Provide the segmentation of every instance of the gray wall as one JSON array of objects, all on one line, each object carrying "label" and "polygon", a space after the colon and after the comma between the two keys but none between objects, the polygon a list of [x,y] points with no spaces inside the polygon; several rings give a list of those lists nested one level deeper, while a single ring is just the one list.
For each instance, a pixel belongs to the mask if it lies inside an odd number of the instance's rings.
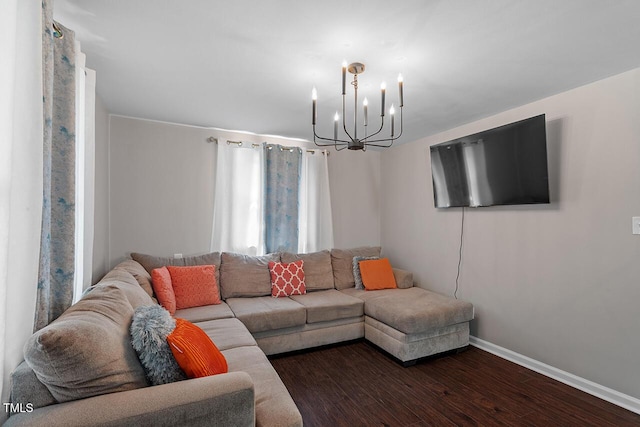
[{"label": "gray wall", "polygon": [[[302,141],[166,123],[111,115],[110,126],[110,154],[109,158],[110,192],[109,267],[113,266],[133,251],[169,256],[179,252],[185,255],[209,252],[211,233],[215,171],[215,144],[205,142],[209,136],[250,143],[267,141],[287,145],[310,146]],[[380,154],[375,152],[353,153],[346,150],[339,153],[331,150],[329,161],[335,244],[338,248],[380,243],[380,212],[378,199]]]},{"label": "gray wall", "polygon": [[345,150],[338,152],[331,150],[329,161],[330,184],[332,204],[334,233],[334,247],[339,248],[348,248],[360,246],[380,246],[380,199],[379,195],[380,181],[380,152],[370,151],[365,152]]},{"label": "gray wall", "polygon": [[461,209],[434,209],[428,147],[431,145],[546,112],[551,195],[551,205],[478,208],[466,210],[463,259],[458,297],[473,302],[476,312],[471,333],[481,339],[640,399],[640,336],[638,332],[640,305],[640,236],[631,234],[631,217],[640,214],[640,68],[632,71],[517,108],[477,122],[385,151],[382,156],[381,219],[383,252],[390,256],[393,264],[412,270],[420,286],[448,294],[454,293],[461,223]]}]

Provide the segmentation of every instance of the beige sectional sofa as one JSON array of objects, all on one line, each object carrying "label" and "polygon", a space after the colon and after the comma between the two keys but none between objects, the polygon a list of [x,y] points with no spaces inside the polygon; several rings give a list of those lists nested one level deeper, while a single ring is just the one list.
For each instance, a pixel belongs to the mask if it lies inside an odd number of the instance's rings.
[{"label": "beige sectional sofa", "polygon": [[[60,385],[61,378],[49,378],[46,369],[32,365],[29,346],[40,342],[33,338],[25,347],[25,361],[12,373],[12,403],[32,403],[34,411],[12,415],[6,425],[221,425],[302,426],[301,414],[266,356],[364,338],[407,364],[427,356],[468,346],[469,322],[474,316],[471,304],[415,287],[410,272],[393,269],[398,289],[371,291],[354,289],[353,256],[380,256],[380,248],[336,249],[301,255],[285,253],[256,257],[227,253],[215,253],[179,259],[156,257],[134,253],[131,260],[124,261],[107,274],[83,299],[99,299],[102,291],[106,298],[115,293],[121,293],[119,310],[128,313],[141,305],[154,304],[150,271],[164,265],[214,264],[222,300],[221,304],[177,310],[175,316],[187,319],[203,329],[226,357],[229,373],[155,386],[137,383],[115,388],[108,393],[59,403],[50,390],[52,381]],[[279,298],[271,297],[268,261],[288,262],[303,259],[308,294]],[[139,360],[132,358],[128,362],[132,372],[140,369]],[[130,355],[128,338],[122,337],[119,342]],[[73,378],[70,387],[77,387],[77,378]],[[86,367],[76,365],[75,370],[82,372]],[[51,324],[64,324],[63,319]]]}]

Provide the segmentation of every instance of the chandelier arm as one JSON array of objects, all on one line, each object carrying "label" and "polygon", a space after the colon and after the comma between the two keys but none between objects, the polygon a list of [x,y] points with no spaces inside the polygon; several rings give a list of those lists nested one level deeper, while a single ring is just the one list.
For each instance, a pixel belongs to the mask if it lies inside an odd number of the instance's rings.
[{"label": "chandelier arm", "polygon": [[345,146],[346,148],[347,144],[346,143],[332,144],[324,144],[316,142],[315,141],[315,145],[318,147],[330,147]]},{"label": "chandelier arm", "polygon": [[[400,133],[398,136],[391,138],[378,139],[376,140],[366,142],[365,145],[368,146],[382,147],[386,148],[390,147],[393,143],[394,142],[401,137]],[[379,143],[385,142],[387,141],[390,143],[386,145],[384,144],[377,144]]]},{"label": "chandelier arm", "polygon": [[314,138],[314,142],[316,146],[323,147],[328,147],[342,145],[346,146],[349,143],[344,141],[340,141],[328,140],[327,138],[323,138],[319,137],[319,138],[330,142],[326,142],[318,141]]},{"label": "chandelier arm", "polygon": [[[316,143],[316,145],[323,146],[328,146],[333,145],[337,142],[341,143],[341,145],[343,144],[347,144],[350,142],[349,141],[338,139],[327,138],[317,135],[315,128],[315,124],[313,128],[314,136],[314,143]],[[316,141],[316,138],[325,141],[329,141],[329,144],[325,144],[321,145]]]},{"label": "chandelier arm", "polygon": [[369,139],[379,134],[382,130],[384,126],[384,115],[381,120],[381,125],[379,129],[374,133],[370,135],[369,135],[365,138],[362,141],[366,143]]},{"label": "chandelier arm", "polygon": [[[315,137],[314,139],[314,143],[319,146],[323,146],[342,145],[346,145],[350,142],[348,141],[340,140],[336,140],[320,137],[317,138],[319,139],[324,141],[320,141],[316,141]],[[325,141],[329,141],[327,142],[322,142]]]},{"label": "chandelier arm", "polygon": [[326,143],[324,143],[316,141],[314,141],[315,145],[320,147],[324,147],[339,146],[337,145],[343,146],[343,145],[345,146],[349,143],[343,142],[332,143],[334,142]]},{"label": "chandelier arm", "polygon": [[[376,139],[378,140],[365,141],[365,144],[368,145],[387,148],[391,146],[391,144],[401,137],[403,132],[403,120],[402,107],[400,107],[400,132],[397,136],[388,138]],[[376,145],[376,143],[382,142],[386,142],[384,141],[390,141],[390,145]]]},{"label": "chandelier arm", "polygon": [[349,138],[353,141],[354,139],[348,131],[346,125],[346,120],[345,122],[346,114],[346,96],[347,95],[343,94],[342,99],[342,122],[344,131]]},{"label": "chandelier arm", "polygon": [[401,105],[400,110],[400,133],[394,138],[393,139],[394,141],[398,139],[402,136],[403,130],[403,108]]},{"label": "chandelier arm", "polygon": [[[400,134],[396,137],[383,139],[379,139],[368,142],[365,144],[368,146],[382,147],[387,148],[391,146],[396,140],[400,138]],[[385,143],[383,142],[388,142],[388,144],[382,144],[380,143]]]},{"label": "chandelier arm", "polygon": [[[364,145],[369,146],[370,146],[386,148],[393,146],[392,145],[396,140],[400,138],[399,134],[397,137],[382,139],[375,140],[368,142]],[[388,144],[380,144],[378,143],[383,143],[381,142],[388,142]]]},{"label": "chandelier arm", "polygon": [[333,142],[345,143],[349,143],[350,141],[339,139],[328,138],[322,137],[318,135],[314,135],[314,142],[316,138],[323,141],[327,141],[331,144],[335,143]]},{"label": "chandelier arm", "polygon": [[388,148],[392,146],[393,144],[393,142],[392,142],[388,144],[376,144],[370,143],[366,144],[366,147],[373,147],[384,148]]}]

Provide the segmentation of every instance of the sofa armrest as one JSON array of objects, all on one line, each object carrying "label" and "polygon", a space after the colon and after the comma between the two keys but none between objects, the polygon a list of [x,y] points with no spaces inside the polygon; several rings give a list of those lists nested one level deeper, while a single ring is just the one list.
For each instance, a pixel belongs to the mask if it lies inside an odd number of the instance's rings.
[{"label": "sofa armrest", "polygon": [[398,288],[404,289],[413,287],[413,273],[406,270],[399,269],[397,268],[393,268],[394,277]]},{"label": "sofa armrest", "polygon": [[114,393],[38,408],[29,413],[22,413],[11,416],[5,426],[111,426],[134,425],[161,426],[253,426],[255,422],[255,407],[253,381],[246,372],[233,372],[207,377],[187,380],[173,383]]}]

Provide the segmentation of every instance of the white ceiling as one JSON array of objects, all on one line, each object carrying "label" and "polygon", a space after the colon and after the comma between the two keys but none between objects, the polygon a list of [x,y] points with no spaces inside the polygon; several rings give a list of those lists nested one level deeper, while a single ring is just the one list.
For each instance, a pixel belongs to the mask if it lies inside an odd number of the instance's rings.
[{"label": "white ceiling", "polygon": [[[332,135],[332,117],[340,105],[340,68],[343,60],[365,62],[367,71],[359,77],[361,95],[369,97],[371,125],[379,110],[379,82],[387,81],[387,106],[397,101],[397,76],[400,71],[404,77],[404,141],[410,141],[640,66],[640,0],[429,0],[279,0],[275,1],[147,0],[55,0],[55,19],[76,32],[89,66],[97,71],[97,91],[111,113],[171,122],[299,138],[311,139],[311,88],[318,89],[319,126],[323,133]],[[352,96],[348,91],[347,105],[351,108]]]}]

